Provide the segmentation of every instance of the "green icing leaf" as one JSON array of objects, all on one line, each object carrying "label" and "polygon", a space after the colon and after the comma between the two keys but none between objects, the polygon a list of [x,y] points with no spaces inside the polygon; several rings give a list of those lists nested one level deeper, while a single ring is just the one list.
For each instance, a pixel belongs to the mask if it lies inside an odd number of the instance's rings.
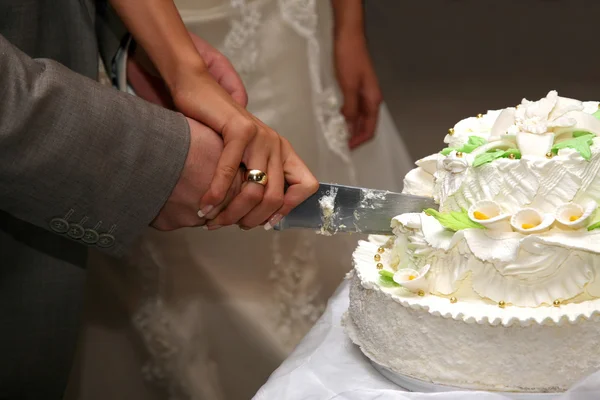
[{"label": "green icing leaf", "polygon": [[481,137],[477,136],[469,136],[468,140],[468,144],[477,146],[478,147],[483,145],[487,143],[487,140]]},{"label": "green icing leaf", "polygon": [[555,144],[552,148],[552,153],[557,154],[560,149],[571,148],[577,151],[584,159],[589,161],[591,158],[591,150],[592,140],[594,136],[593,134],[589,134],[580,136]]},{"label": "green icing leaf", "polygon": [[449,147],[442,150],[441,154],[446,156],[453,151],[461,152],[466,153],[470,153],[477,148],[487,143],[487,142],[484,138],[477,136],[469,136],[468,141],[466,144],[459,148],[453,148]]},{"label": "green icing leaf", "polygon": [[477,148],[488,142],[484,139],[480,137],[476,136],[470,136],[467,143],[457,150],[458,151],[465,153],[470,153]]},{"label": "green icing leaf", "polygon": [[468,213],[464,208],[460,212],[456,211],[452,211],[448,213],[441,213],[433,209],[426,209],[425,213],[432,216],[438,220],[442,226],[443,226],[447,229],[455,232],[460,230],[472,228],[481,229],[485,228],[481,224],[474,222],[469,218]]},{"label": "green icing leaf", "polygon": [[592,133],[585,131],[576,131],[572,133],[572,136],[575,138],[586,135],[590,135]]},{"label": "green icing leaf", "polygon": [[392,272],[384,270],[380,270],[379,272],[380,278],[380,283],[382,286],[391,287],[399,287],[400,285],[393,280],[393,278],[394,274]]},{"label": "green icing leaf", "polygon": [[379,272],[380,276],[385,277],[391,279],[393,279],[394,273],[391,272],[386,270],[380,270]]},{"label": "green icing leaf", "polygon": [[600,209],[597,208],[594,213],[590,222],[591,223],[587,228],[588,231],[591,231],[600,228]]},{"label": "green icing leaf", "polygon": [[476,156],[474,161],[473,162],[473,167],[477,167],[490,162],[499,158],[502,158],[505,152],[505,151],[500,149],[496,149],[489,152],[483,153]]},{"label": "green icing leaf", "polygon": [[482,165],[493,161],[500,158],[509,158],[511,155],[514,156],[514,159],[521,159],[521,152],[517,149],[512,149],[504,150],[498,149],[494,149],[485,153],[479,154],[475,159],[473,163],[473,167],[477,167]]},{"label": "green icing leaf", "polygon": [[600,221],[598,222],[597,222],[591,225],[586,229],[589,231],[590,231],[600,228]]},{"label": "green icing leaf", "polygon": [[520,159],[521,157],[521,152],[517,149],[507,149],[502,156],[502,158],[509,158],[511,154],[512,155],[514,156],[514,159]]},{"label": "green icing leaf", "polygon": [[600,110],[596,111],[596,112],[592,114],[595,118],[600,119]]}]

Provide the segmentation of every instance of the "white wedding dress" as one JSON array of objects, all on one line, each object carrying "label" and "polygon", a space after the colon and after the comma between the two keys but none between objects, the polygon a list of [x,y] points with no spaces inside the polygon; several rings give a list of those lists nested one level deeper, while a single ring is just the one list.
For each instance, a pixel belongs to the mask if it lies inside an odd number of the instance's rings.
[{"label": "white wedding dress", "polygon": [[[195,228],[168,233],[148,230],[129,262],[117,262],[94,252],[90,265],[86,321],[67,398],[89,399],[186,399],[213,400],[250,398],[320,316],[328,299],[351,266],[351,254],[358,238],[350,235],[318,236],[311,231],[267,232],[261,229],[245,232],[232,227],[210,232]],[[332,67],[332,14],[328,0],[178,0],[177,4],[188,28],[214,45],[227,55],[241,75],[249,94],[249,110],[288,139],[319,180],[400,191],[403,177],[412,163],[387,110],[383,106],[375,139],[352,152],[347,149],[347,135]]]}]

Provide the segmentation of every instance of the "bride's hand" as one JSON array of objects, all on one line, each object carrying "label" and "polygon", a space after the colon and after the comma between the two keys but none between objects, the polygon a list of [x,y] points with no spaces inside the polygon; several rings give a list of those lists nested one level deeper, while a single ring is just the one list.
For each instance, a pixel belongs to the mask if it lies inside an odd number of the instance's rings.
[{"label": "bride's hand", "polygon": [[[209,215],[213,209],[223,201],[242,162],[248,169],[258,169],[268,174],[268,182],[266,187],[253,183],[245,183],[242,190],[222,213],[207,225],[210,230],[236,223],[245,228],[251,228],[264,223],[269,228],[317,190],[319,184],[285,139],[245,110],[245,91],[239,90],[241,81],[225,57],[200,39],[192,37],[199,53],[203,52],[208,61],[199,58],[199,62],[188,62],[166,80],[166,85],[149,82],[149,76],[140,75],[150,93],[144,97],[151,98],[161,89],[170,94],[173,106],[187,116],[199,121],[220,133],[224,142],[224,149],[217,166],[210,188],[201,200],[200,215]],[[134,89],[138,90],[133,83],[136,77],[128,75]],[[284,195],[284,181],[290,186]],[[230,94],[237,94],[237,101]],[[143,88],[139,81],[137,87]]]},{"label": "bride's hand", "polygon": [[382,95],[369,53],[364,35],[362,30],[346,30],[336,34],[334,44],[336,76],[344,98],[344,103],[341,111],[347,120],[351,136],[349,143],[351,149],[355,148],[374,137],[377,124]]},{"label": "bride's hand", "polygon": [[[278,222],[294,208],[305,200],[311,195],[317,191],[319,185],[317,181],[310,171],[295,152],[289,142],[285,138],[281,138],[281,159],[285,180],[288,185],[283,201],[280,205],[279,209],[266,221],[264,226],[266,230],[272,229]],[[244,205],[239,201],[236,205],[232,202],[223,213],[222,211],[214,220],[208,221],[207,225],[208,229],[214,229],[228,224],[235,218],[231,217],[237,212],[236,208]],[[238,225],[243,229],[248,229],[262,223],[255,213],[254,215],[248,215],[239,221]],[[259,185],[247,182],[243,184],[247,186],[257,186]],[[234,202],[239,200],[234,199]]]}]

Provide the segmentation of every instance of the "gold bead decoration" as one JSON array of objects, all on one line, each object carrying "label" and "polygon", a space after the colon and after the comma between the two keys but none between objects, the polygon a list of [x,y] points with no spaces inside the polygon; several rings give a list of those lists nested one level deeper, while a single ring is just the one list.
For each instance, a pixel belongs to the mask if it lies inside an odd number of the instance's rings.
[{"label": "gold bead decoration", "polygon": [[558,300],[554,300],[553,305],[555,307],[559,307],[561,304],[561,300],[557,299]]},{"label": "gold bead decoration", "polygon": [[512,160],[514,160],[516,158],[514,154],[510,153],[508,158]]},{"label": "gold bead decoration", "polygon": [[454,128],[450,128],[449,130],[448,128],[448,133],[449,135],[453,135],[455,132]]},{"label": "gold bead decoration", "polygon": [[379,247],[378,249],[378,253],[379,253],[381,254],[385,252],[385,248],[383,247]]},{"label": "gold bead decoration", "polygon": [[463,157],[463,152],[456,152],[456,156],[460,158]]},{"label": "gold bead decoration", "polygon": [[521,105],[519,104],[514,107],[517,109],[519,109]]},{"label": "gold bead decoration", "polygon": [[498,305],[500,308],[505,308],[506,304],[505,301],[500,301],[499,300]]},{"label": "gold bead decoration", "polygon": [[477,118],[479,119],[483,117],[483,114],[479,113],[478,115],[477,113]]},{"label": "gold bead decoration", "polygon": [[380,254],[375,254],[374,256],[374,260],[376,261],[380,261],[381,259],[381,258]]},{"label": "gold bead decoration", "polygon": [[376,266],[378,270],[384,269],[382,268],[384,267],[382,263],[377,263],[377,264]]},{"label": "gold bead decoration", "polygon": [[457,302],[457,298],[455,297],[451,297],[450,300],[451,303],[455,303]]},{"label": "gold bead decoration", "polygon": [[545,157],[549,159],[553,157],[553,153],[551,152],[548,152],[548,154],[547,152],[545,156],[547,156]]},{"label": "gold bead decoration", "polygon": [[425,294],[426,293],[422,290],[419,290],[418,293],[419,296],[424,296]]}]

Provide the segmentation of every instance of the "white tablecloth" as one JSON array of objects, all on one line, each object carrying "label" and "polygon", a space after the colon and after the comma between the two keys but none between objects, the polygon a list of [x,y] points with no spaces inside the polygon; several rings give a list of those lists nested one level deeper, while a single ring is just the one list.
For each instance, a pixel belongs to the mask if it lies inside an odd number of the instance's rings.
[{"label": "white tablecloth", "polygon": [[[348,306],[349,285],[346,280],[338,289],[329,302],[327,310],[314,327],[282,365],[273,373],[267,382],[255,395],[254,400],[272,400],[276,399],[297,400],[326,400],[337,399],[360,400],[419,400],[424,399],[447,400],[506,400],[503,395],[479,392],[411,393],[404,391],[386,379],[375,370],[367,359],[345,334],[340,320]],[[585,379],[563,395],[557,396],[555,400],[596,400],[600,398],[600,372]],[[589,351],[600,351],[598,348]]]}]

